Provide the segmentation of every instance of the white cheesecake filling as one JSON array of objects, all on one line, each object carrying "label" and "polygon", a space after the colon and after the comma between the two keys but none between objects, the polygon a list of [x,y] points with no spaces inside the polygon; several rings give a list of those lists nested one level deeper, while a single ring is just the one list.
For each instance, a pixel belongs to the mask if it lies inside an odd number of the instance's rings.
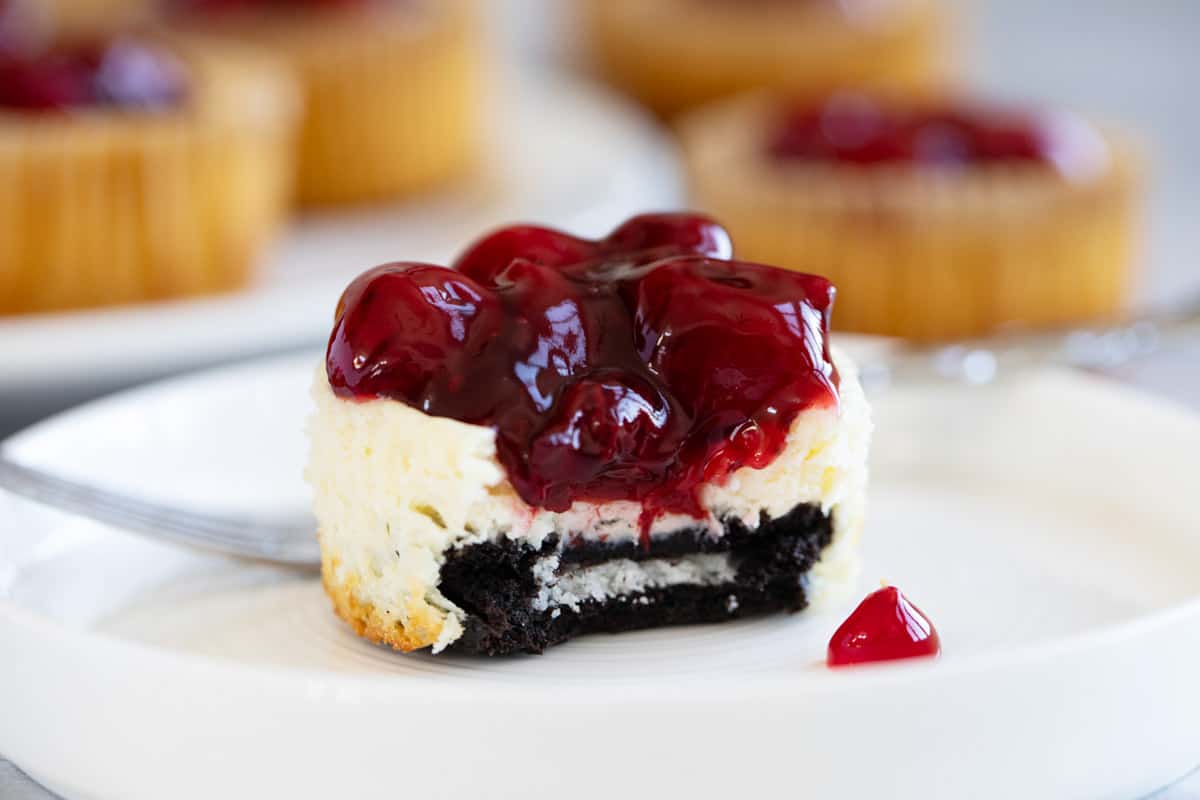
[{"label": "white cheesecake filling", "polygon": [[[334,562],[334,580],[354,587],[356,599],[405,624],[411,615],[426,617],[432,611],[445,619],[440,648],[460,636],[465,614],[438,591],[439,573],[447,552],[456,547],[503,537],[526,541],[536,549],[550,534],[592,536],[610,541],[637,538],[640,504],[622,501],[598,504],[579,502],[563,513],[530,507],[515,492],[497,458],[494,430],[426,414],[403,403],[385,399],[361,401],[340,398],[331,391],[322,367],[314,380],[315,411],[309,422],[311,449],[307,477],[311,485],[323,551]],[[810,602],[819,603],[827,591],[848,583],[857,570],[856,546],[863,518],[871,421],[854,366],[844,355],[834,353],[841,379],[838,405],[803,411],[794,421],[783,452],[764,469],[741,468],[722,483],[703,486],[700,499],[709,516],[701,521],[685,515],[667,515],[654,520],[651,537],[702,526],[713,536],[723,535],[722,519],[736,518],[753,530],[764,514],[779,518],[800,504],[814,504],[833,517],[834,539],[808,577]]]}]

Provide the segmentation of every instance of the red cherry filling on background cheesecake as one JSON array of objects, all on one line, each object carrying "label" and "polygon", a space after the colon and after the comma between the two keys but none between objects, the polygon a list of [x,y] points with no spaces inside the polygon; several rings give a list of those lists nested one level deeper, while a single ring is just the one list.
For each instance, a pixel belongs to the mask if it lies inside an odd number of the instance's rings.
[{"label": "red cherry filling on background cheesecake", "polygon": [[576,501],[641,501],[643,531],[660,513],[675,512],[703,518],[698,489],[743,466],[764,467],[783,449],[791,423],[803,409],[837,403],[837,378],[829,355],[827,331],[834,290],[826,279],[728,259],[732,251],[725,231],[709,219],[692,215],[649,215],[633,219],[602,240],[585,240],[543,228],[513,226],[475,243],[451,269],[425,264],[388,264],[362,275],[343,294],[327,353],[327,376],[335,394],[351,399],[392,398],[434,415],[495,429],[498,456],[518,494],[531,506],[564,512]]},{"label": "red cherry filling on background cheesecake", "polygon": [[765,147],[768,154],[779,161],[826,162],[858,165],[911,164],[956,168],[1000,162],[1038,164],[1071,174],[1091,165],[1105,148],[1097,132],[1084,122],[1069,115],[1028,112],[966,103],[904,107],[887,105],[864,95],[846,93],[834,95],[818,106],[782,107],[770,126]]},{"label": "red cherry filling on background cheesecake", "polygon": [[173,107],[182,102],[187,92],[186,70],[178,60],[159,47],[127,38],[56,47],[44,51],[26,52],[13,45],[0,46],[0,108],[32,112],[58,111],[92,107],[153,110]]}]

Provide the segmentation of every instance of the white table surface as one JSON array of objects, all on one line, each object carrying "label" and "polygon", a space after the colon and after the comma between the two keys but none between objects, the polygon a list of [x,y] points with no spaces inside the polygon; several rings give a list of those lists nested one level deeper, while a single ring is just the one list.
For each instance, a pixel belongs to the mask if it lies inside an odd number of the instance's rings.
[{"label": "white table surface", "polygon": [[[1200,106],[1194,102],[1195,80],[1200,74],[1200,3],[1183,0],[1090,0],[1086,3],[1045,3],[1040,0],[963,0],[961,5],[967,29],[963,50],[968,71],[977,84],[997,95],[1065,104],[1113,120],[1133,121],[1153,154],[1154,179],[1149,199],[1147,267],[1142,296],[1147,304],[1167,304],[1200,292],[1200,272],[1194,255],[1200,242],[1200,227],[1194,222],[1194,203],[1200,183]],[[1120,371],[1118,378],[1200,408],[1200,346],[1191,351],[1169,354]],[[554,52],[557,48],[547,43],[546,31],[559,30],[559,17],[566,0],[505,0],[494,7],[513,10],[502,20],[509,33],[531,48]],[[43,800],[53,797],[0,758],[0,800]],[[1199,770],[1153,796],[1157,800],[1200,800]],[[1200,740],[1198,736],[1196,763],[1200,766]]]}]

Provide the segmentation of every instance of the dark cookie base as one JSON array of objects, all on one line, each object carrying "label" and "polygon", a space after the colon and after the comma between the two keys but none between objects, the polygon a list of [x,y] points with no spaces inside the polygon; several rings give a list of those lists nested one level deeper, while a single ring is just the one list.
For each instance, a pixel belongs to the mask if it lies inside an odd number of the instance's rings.
[{"label": "dark cookie base", "polygon": [[807,605],[802,579],[832,539],[831,521],[817,506],[801,505],[779,519],[766,521],[752,532],[735,519],[725,524],[725,536],[712,538],[702,529],[686,529],[653,540],[648,547],[629,541],[613,544],[569,538],[560,557],[563,565],[591,565],[618,558],[641,560],[704,553],[730,552],[738,568],[735,580],[716,586],[678,585],[631,596],[581,604],[578,612],[565,607],[538,612],[531,607],[540,587],[531,570],[538,559],[555,551],[560,543],[552,536],[540,550],[509,540],[472,545],[451,552],[441,570],[441,593],[469,613],[463,636],[450,647],[452,651],[486,655],[543,652],[545,648],[585,633],[618,632],[671,625],[716,622],[779,611],[797,612]]}]

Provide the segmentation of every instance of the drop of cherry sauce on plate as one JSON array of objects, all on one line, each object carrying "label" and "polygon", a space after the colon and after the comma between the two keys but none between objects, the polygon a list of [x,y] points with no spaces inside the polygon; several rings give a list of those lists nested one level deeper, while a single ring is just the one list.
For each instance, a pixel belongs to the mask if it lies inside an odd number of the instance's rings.
[{"label": "drop of cherry sauce on plate", "polygon": [[803,409],[837,403],[837,377],[828,351],[828,327],[834,289],[824,278],[731,260],[731,246],[725,230],[707,218],[687,213],[637,216],[600,240],[585,240],[542,227],[522,226],[505,228],[472,245],[451,268],[399,262],[381,266],[357,278],[342,296],[327,353],[327,374],[334,393],[352,399],[392,398],[430,414],[496,429],[498,457],[516,491],[531,506],[564,512],[575,502],[640,501],[644,536],[657,515],[669,512],[704,518],[699,489],[743,466],[763,468],[783,450],[791,423]]},{"label": "drop of cherry sauce on plate", "polygon": [[1090,169],[1105,158],[1103,141],[1093,127],[1069,114],[1027,111],[962,102],[904,107],[888,106],[864,94],[838,93],[815,105],[781,106],[770,124],[765,145],[768,155],[781,162],[827,162],[868,166],[904,163],[955,169],[984,163],[1019,163],[1043,165],[1070,175]]},{"label": "drop of cherry sauce on plate", "polygon": [[926,615],[908,600],[897,587],[887,586],[868,595],[837,630],[829,642],[826,664],[831,667],[939,655],[941,648],[939,635]]}]

